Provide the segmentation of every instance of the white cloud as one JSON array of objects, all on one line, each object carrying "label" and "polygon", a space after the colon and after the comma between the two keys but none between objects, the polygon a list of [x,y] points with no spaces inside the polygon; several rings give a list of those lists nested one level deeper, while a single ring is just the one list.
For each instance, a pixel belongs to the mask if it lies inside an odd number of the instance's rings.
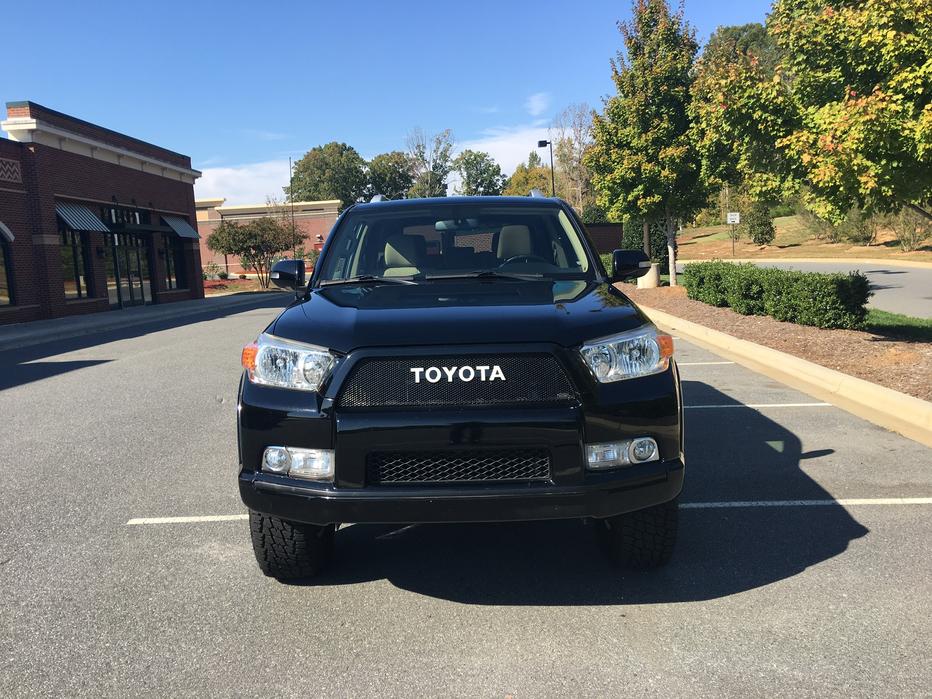
[{"label": "white cloud", "polygon": [[551,101],[551,94],[547,92],[540,92],[532,94],[528,97],[525,103],[525,107],[528,113],[532,116],[537,117],[544,113],[549,108]]},{"label": "white cloud", "polygon": [[[458,144],[459,149],[468,149],[487,152],[498,162],[505,174],[510,175],[518,164],[526,161],[530,152],[537,149],[538,140],[547,139],[548,133],[546,122],[538,120],[528,124],[493,128],[485,130],[479,138],[463,142]],[[542,148],[539,152],[543,160],[549,160],[549,154]]]},{"label": "white cloud", "polygon": [[288,134],[279,132],[255,129],[243,129],[242,132],[247,136],[262,141],[273,141],[284,140],[290,137]]},{"label": "white cloud", "polygon": [[197,180],[195,186],[195,196],[199,199],[219,198],[226,197],[225,205],[263,204],[269,195],[281,200],[283,196],[282,187],[287,186],[289,179],[289,161],[285,159],[228,167],[207,167],[202,170],[202,177]]}]

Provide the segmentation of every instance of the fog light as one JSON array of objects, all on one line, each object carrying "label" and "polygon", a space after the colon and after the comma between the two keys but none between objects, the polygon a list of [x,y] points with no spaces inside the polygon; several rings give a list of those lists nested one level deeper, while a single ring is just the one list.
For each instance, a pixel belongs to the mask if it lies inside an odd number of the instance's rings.
[{"label": "fog light", "polygon": [[640,463],[658,460],[659,456],[657,445],[654,439],[647,437],[643,437],[632,440],[629,453],[631,461]]},{"label": "fog light", "polygon": [[332,481],[334,476],[334,452],[330,450],[302,450],[292,449],[292,463],[289,474],[293,477],[315,480],[323,480]]},{"label": "fog light", "polygon": [[275,473],[286,473],[291,465],[291,457],[288,450],[284,447],[273,446],[265,449],[263,457],[263,470]]},{"label": "fog light", "polygon": [[641,437],[617,442],[593,444],[586,445],[587,455],[587,469],[592,470],[602,470],[659,460],[659,451],[656,441],[649,437]]},{"label": "fog light", "polygon": [[333,450],[310,449],[276,446],[270,446],[265,449],[263,456],[263,464],[262,469],[269,472],[289,475],[293,477],[312,480],[332,481],[334,477],[334,454]]},{"label": "fog light", "polygon": [[622,442],[593,444],[587,445],[587,467],[591,470],[601,470],[630,464],[629,455],[628,456],[630,443],[627,440]]}]

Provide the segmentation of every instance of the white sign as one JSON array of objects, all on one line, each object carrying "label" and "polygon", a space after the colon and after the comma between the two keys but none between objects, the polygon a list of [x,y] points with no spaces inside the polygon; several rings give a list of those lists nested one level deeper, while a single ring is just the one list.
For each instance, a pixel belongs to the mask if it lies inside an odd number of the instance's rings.
[{"label": "white sign", "polygon": [[740,212],[727,212],[727,224],[733,225],[740,224]]}]

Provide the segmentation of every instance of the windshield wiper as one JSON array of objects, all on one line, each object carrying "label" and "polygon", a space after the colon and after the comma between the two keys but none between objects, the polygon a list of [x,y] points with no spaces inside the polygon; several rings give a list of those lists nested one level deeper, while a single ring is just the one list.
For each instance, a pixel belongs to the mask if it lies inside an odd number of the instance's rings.
[{"label": "windshield wiper", "polygon": [[529,280],[542,279],[543,275],[539,273],[520,273],[504,272],[493,270],[484,270],[471,272],[443,274],[418,275],[415,279],[432,280],[463,279],[499,279],[522,280]]},{"label": "windshield wiper", "polygon": [[417,284],[411,278],[403,277],[386,277],[366,274],[344,279],[325,280],[320,282],[320,287],[335,285],[358,284],[376,284],[380,283],[397,284],[406,284],[404,285]]}]

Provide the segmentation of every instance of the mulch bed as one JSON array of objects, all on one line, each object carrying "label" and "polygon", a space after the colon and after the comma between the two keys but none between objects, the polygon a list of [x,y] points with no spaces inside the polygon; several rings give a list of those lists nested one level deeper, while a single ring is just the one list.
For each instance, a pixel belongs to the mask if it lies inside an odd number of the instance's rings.
[{"label": "mulch bed", "polygon": [[633,284],[623,284],[618,287],[634,301],[742,339],[757,343],[928,401],[932,399],[932,343],[892,339],[866,332],[847,330],[827,330],[774,320],[768,317],[741,315],[727,308],[719,308],[686,298],[685,287],[665,287],[654,289],[637,289]]},{"label": "mulch bed", "polygon": [[260,288],[257,280],[250,278],[243,280],[236,278],[225,280],[204,280],[204,286],[205,294],[210,295],[218,293],[222,293],[246,291],[258,291]]}]

